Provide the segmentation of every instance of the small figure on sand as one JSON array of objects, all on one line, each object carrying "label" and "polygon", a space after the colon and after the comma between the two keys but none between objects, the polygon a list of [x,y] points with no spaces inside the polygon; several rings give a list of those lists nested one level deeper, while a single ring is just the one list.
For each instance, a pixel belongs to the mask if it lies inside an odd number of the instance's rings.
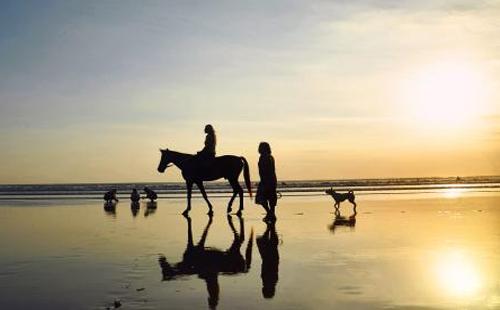
[{"label": "small figure on sand", "polygon": [[158,197],[155,191],[154,191],[147,187],[144,187],[144,192],[146,195],[146,197],[144,198],[150,199],[150,202],[154,202]]},{"label": "small figure on sand", "polygon": [[135,187],[132,191],[130,198],[130,199],[133,203],[137,203],[139,202],[141,198],[139,193],[138,192],[136,188]]},{"label": "small figure on sand", "polygon": [[258,165],[259,168],[260,182],[258,186],[255,202],[258,204],[262,205],[266,212],[265,220],[270,220],[272,221],[276,219],[275,210],[277,202],[277,195],[276,191],[277,187],[277,179],[275,169],[275,164],[273,156],[271,154],[271,150],[270,145],[266,142],[260,142],[258,150],[260,154]]},{"label": "small figure on sand", "polygon": [[116,189],[112,189],[104,194],[104,197],[103,197],[106,202],[107,203],[111,204],[112,203],[115,201],[117,202],[119,201],[117,197],[116,198],[117,192],[117,190]]}]

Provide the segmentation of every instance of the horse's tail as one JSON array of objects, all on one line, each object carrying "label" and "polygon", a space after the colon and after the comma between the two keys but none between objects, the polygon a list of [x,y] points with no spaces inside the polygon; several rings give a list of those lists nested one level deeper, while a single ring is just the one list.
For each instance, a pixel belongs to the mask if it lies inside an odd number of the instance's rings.
[{"label": "horse's tail", "polygon": [[252,191],[250,178],[249,167],[247,160],[243,157],[240,157],[242,160],[244,164],[244,178],[247,189],[249,193],[250,197],[252,197]]}]

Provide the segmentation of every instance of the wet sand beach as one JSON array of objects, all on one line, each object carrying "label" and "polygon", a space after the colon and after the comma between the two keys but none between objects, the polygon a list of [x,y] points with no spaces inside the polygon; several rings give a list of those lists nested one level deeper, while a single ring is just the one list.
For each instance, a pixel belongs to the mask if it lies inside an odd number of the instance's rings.
[{"label": "wet sand beach", "polygon": [[[203,200],[195,198],[189,220],[180,215],[185,206],[184,199],[160,199],[155,210],[143,202],[138,210],[132,208],[129,201],[122,199],[114,210],[104,210],[102,202],[95,200],[65,200],[1,201],[0,209],[0,309],[113,309],[115,300],[125,309],[298,309],[498,309],[500,305],[500,193],[463,193],[451,191],[431,194],[379,195],[359,195],[355,219],[349,202],[342,202],[340,217],[335,218],[332,199],[328,196],[296,197],[285,196],[278,201],[278,219],[273,228],[263,222],[261,209],[245,197],[246,208],[242,220],[234,215],[228,218],[225,213],[227,198],[213,198],[215,213],[210,223]],[[201,263],[189,255],[183,257],[188,241],[188,226],[192,228],[193,246],[197,245],[205,229],[207,233],[204,252],[199,247],[193,251],[207,259]]]}]

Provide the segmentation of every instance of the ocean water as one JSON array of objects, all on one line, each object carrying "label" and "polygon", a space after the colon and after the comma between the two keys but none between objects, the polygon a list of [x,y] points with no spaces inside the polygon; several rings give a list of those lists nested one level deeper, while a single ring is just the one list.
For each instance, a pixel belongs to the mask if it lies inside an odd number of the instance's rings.
[{"label": "ocean water", "polygon": [[[474,177],[457,177],[439,178],[435,177],[421,178],[396,178],[374,179],[326,180],[279,181],[278,188],[282,195],[295,196],[313,196],[322,195],[326,189],[331,187],[339,191],[354,190],[356,195],[375,194],[431,193],[446,192],[449,188],[464,191],[485,192],[500,191],[500,176],[476,176]],[[93,183],[83,184],[35,184],[21,185],[17,184],[9,185],[0,185],[0,200],[55,199],[102,199],[102,194],[113,188],[117,189],[119,198],[128,198],[133,187],[141,190],[145,185],[159,193],[160,198],[177,198],[185,196],[185,184],[181,182],[166,182],[164,183],[117,183],[97,184]],[[231,189],[228,182],[206,182],[205,186],[211,197],[230,197]],[[194,190],[194,197],[200,197],[198,191]],[[255,191],[257,185],[254,181],[252,186]],[[241,186],[246,190],[244,185]]]},{"label": "ocean water", "polygon": [[[154,205],[143,202],[135,209],[126,198],[110,208],[97,199],[47,199],[0,199],[0,309],[115,309],[189,309],[500,309],[500,193],[449,188],[428,193],[426,189],[399,195],[395,194],[367,193],[356,197],[357,210],[347,202],[342,202],[339,213],[334,212],[332,199],[326,195],[299,196],[285,195],[278,202],[276,224],[264,223],[262,209],[246,197],[243,217],[225,214],[228,197],[211,197],[215,213],[213,217],[207,217],[205,201],[195,198],[189,219],[179,215],[185,207],[185,198],[161,199]],[[101,191],[110,185],[101,185]]]}]

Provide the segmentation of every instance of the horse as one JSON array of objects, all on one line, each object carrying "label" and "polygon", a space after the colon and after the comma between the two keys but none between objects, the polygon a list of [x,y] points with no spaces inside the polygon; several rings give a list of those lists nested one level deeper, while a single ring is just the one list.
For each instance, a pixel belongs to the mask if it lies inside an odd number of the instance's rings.
[{"label": "horse", "polygon": [[227,213],[232,212],[232,205],[236,195],[239,195],[240,202],[239,209],[236,214],[241,216],[243,209],[243,190],[240,185],[238,179],[243,169],[245,183],[250,196],[252,197],[251,183],[248,163],[244,157],[231,155],[227,155],[216,157],[210,161],[210,166],[205,166],[195,155],[177,152],[167,149],[160,149],[161,153],[161,159],[157,169],[161,174],[172,164],[178,167],[181,171],[187,187],[187,207],[182,214],[187,215],[191,209],[191,197],[193,184],[197,185],[201,193],[209,208],[208,214],[212,216],[213,212],[212,205],[208,199],[203,183],[203,181],[211,181],[223,178],[228,180],[233,190],[233,194],[227,206]]},{"label": "horse", "polygon": [[197,275],[201,279],[205,280],[209,297],[208,300],[210,308],[216,309],[219,299],[219,291],[220,291],[218,279],[219,274],[226,275],[235,275],[248,273],[250,269],[252,257],[253,239],[253,229],[250,235],[245,252],[245,257],[241,253],[241,247],[244,243],[245,239],[245,231],[243,218],[238,216],[240,232],[238,233],[233,224],[231,215],[227,215],[227,220],[230,228],[233,234],[233,241],[229,248],[225,250],[221,250],[211,247],[206,247],[205,243],[212,221],[212,216],[209,216],[208,222],[198,243],[194,244],[193,237],[191,219],[189,216],[185,216],[188,225],[187,244],[181,261],[174,264],[170,264],[164,255],[160,255],[158,259],[162,274],[162,281],[176,280],[185,276]]}]

